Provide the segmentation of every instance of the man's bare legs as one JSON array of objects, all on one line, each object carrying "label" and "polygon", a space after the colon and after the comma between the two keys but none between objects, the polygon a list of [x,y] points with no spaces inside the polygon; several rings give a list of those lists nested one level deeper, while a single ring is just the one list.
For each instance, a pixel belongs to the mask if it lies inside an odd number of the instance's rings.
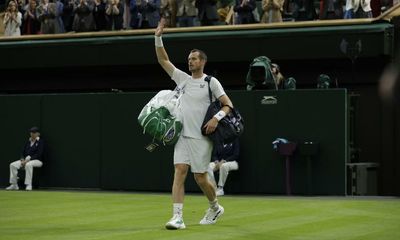
[{"label": "man's bare legs", "polygon": [[195,172],[194,177],[198,185],[206,196],[210,202],[216,200],[216,194],[215,192],[216,190],[212,183],[209,181],[208,177],[207,172],[205,173],[196,173]]},{"label": "man's bare legs", "polygon": [[189,166],[185,164],[175,164],[175,168],[174,179],[172,189],[173,211],[173,216],[170,221],[168,221],[165,225],[167,229],[182,229],[186,228],[186,227],[183,221],[183,206],[185,190],[184,187],[185,181],[187,174]]},{"label": "man's bare legs", "polygon": [[200,222],[201,225],[215,224],[217,220],[224,212],[224,208],[218,204],[218,201],[216,195],[216,190],[214,186],[209,180],[208,176],[206,171],[206,173],[195,173],[194,176],[197,183],[201,189],[208,199],[209,201],[210,206],[206,213],[206,214]]},{"label": "man's bare legs", "polygon": [[175,167],[174,179],[172,189],[172,197],[173,203],[182,203],[183,205],[184,199],[184,191],[185,193],[184,186],[186,177],[188,172],[189,166],[185,164],[176,164]]}]

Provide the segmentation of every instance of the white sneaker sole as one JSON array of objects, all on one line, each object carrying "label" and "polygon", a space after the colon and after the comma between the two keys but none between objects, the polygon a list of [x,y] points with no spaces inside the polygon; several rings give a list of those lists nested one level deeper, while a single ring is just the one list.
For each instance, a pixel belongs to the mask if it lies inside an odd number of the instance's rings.
[{"label": "white sneaker sole", "polygon": [[171,230],[185,229],[186,227],[184,224],[180,225],[176,225],[167,223],[165,226],[166,229]]}]

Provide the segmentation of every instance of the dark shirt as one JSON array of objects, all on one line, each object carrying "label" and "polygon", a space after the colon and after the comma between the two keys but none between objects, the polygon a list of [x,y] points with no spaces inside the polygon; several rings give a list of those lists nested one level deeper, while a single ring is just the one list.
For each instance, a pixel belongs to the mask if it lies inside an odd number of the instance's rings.
[{"label": "dark shirt", "polygon": [[228,161],[238,161],[239,155],[239,147],[240,149],[239,142],[239,138],[238,138],[233,142],[228,144],[214,145],[214,147],[212,157],[212,161],[223,160],[221,159]]},{"label": "dark shirt", "polygon": [[28,155],[31,156],[31,160],[43,160],[44,144],[43,139],[41,138],[38,139],[40,140],[36,140],[32,146],[30,140],[28,140],[23,149],[22,153],[22,157],[25,159]]}]

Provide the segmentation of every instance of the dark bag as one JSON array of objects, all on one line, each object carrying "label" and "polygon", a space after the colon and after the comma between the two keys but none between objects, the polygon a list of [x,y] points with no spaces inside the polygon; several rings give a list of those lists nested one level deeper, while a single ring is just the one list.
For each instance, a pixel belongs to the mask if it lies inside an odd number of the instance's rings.
[{"label": "dark bag", "polygon": [[220,102],[218,99],[213,102],[212,99],[212,94],[211,90],[210,85],[211,76],[207,76],[204,80],[208,82],[209,97],[210,101],[210,105],[204,118],[201,131],[204,136],[208,136],[214,143],[223,143],[227,144],[232,142],[242,134],[244,130],[244,121],[238,110],[229,106],[228,106],[232,111],[219,121],[218,125],[215,131],[211,134],[207,135],[203,127],[216,113],[220,111],[222,107]]},{"label": "dark bag", "polygon": [[277,90],[277,87],[276,82],[271,70],[271,65],[272,65],[271,61],[268,57],[264,56],[259,56],[255,58],[254,58],[249,67],[249,69],[246,78],[246,89],[249,91],[255,89],[273,89]]}]

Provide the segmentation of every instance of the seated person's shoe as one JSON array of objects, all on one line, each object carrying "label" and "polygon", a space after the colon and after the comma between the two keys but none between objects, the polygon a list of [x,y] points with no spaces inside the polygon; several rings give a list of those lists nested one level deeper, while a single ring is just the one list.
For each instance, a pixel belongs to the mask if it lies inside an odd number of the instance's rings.
[{"label": "seated person's shoe", "polygon": [[223,188],[219,187],[218,187],[216,191],[216,196],[223,196],[224,195],[224,191]]},{"label": "seated person's shoe", "polygon": [[19,188],[17,184],[11,184],[10,186],[5,189],[7,190],[19,190]]}]

